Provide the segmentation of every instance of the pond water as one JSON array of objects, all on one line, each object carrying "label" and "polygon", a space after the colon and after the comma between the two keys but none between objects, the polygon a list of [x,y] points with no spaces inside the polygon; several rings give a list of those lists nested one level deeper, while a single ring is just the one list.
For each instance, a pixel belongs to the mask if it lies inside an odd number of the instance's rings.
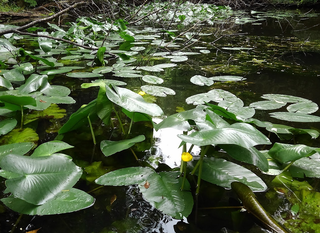
[{"label": "pond water", "polygon": [[[243,100],[245,106],[260,100],[263,94],[284,94],[302,97],[320,104],[319,87],[320,83],[320,14],[313,10],[279,11],[272,10],[267,12],[236,12],[232,20],[216,27],[201,26],[203,30],[195,33],[196,42],[192,38],[185,44],[186,37],[173,43],[167,48],[157,47],[157,36],[161,36],[161,31],[154,28],[140,26],[131,30],[143,38],[130,51],[140,53],[132,55],[138,60],[131,66],[152,66],[165,63],[178,64],[155,73],[148,68],[142,71],[142,75],[154,75],[163,80],[162,86],[172,89],[177,94],[164,97],[153,97],[148,94],[146,98],[153,99],[164,111],[165,115],[173,114],[182,109],[187,110],[195,107],[185,102],[188,97],[215,89],[227,90]],[[81,233],[142,232],[168,233],[207,232],[236,232],[231,212],[227,209],[204,209],[205,207],[229,205],[225,203],[236,202],[236,197],[231,192],[205,182],[200,189],[205,190],[200,196],[198,202],[199,210],[194,210],[188,218],[177,220],[160,212],[143,199],[137,186],[109,187],[95,185],[92,181],[108,170],[129,166],[140,165],[128,151],[121,152],[115,156],[105,157],[98,148],[93,147],[89,130],[86,132],[66,133],[63,140],[76,147],[65,152],[71,156],[76,164],[84,168],[85,174],[76,186],[92,195],[96,200],[92,207],[73,213],[49,216],[22,216],[1,206],[0,232],[9,232],[17,221],[15,232],[26,232],[40,228],[39,232],[74,232]],[[142,131],[147,135],[146,143],[139,148],[137,154],[141,163],[149,162],[157,171],[164,171],[180,166],[181,140],[175,136],[182,132],[174,129],[164,129],[156,131],[144,124],[138,124],[132,131],[134,135]],[[88,79],[73,79],[63,74],[55,76],[51,81],[52,84],[62,84],[72,89],[71,96],[76,100],[76,104],[63,106],[69,115],[85,104],[96,98],[99,89],[82,89],[81,84],[92,80]],[[196,75],[207,77],[226,75],[245,77],[242,81],[215,82],[212,86],[199,86],[190,82],[190,78]],[[284,124],[299,128],[320,128],[320,123],[292,123],[270,117],[270,111],[256,110],[255,118],[275,123]],[[51,140],[57,136],[56,130],[66,121],[67,117],[56,122],[56,126],[48,125],[46,120],[38,122],[42,129],[37,131],[40,136],[39,143]],[[257,224],[252,216],[246,215],[237,228],[242,232],[269,232]],[[106,73],[104,77],[125,81],[129,89],[137,92],[141,91],[141,85],[147,85],[141,77],[135,78],[112,77],[112,73]],[[269,206],[269,211],[276,211],[283,200],[279,199],[266,199],[262,193],[259,200],[266,205],[271,201],[275,204]],[[170,50],[177,50],[189,46],[175,57],[164,57],[155,53]],[[307,140],[303,137],[297,139],[311,146],[320,146],[320,140]],[[96,132],[97,142],[113,132],[102,132],[98,126]],[[69,65],[85,66],[88,61],[71,61]],[[199,155],[201,149],[194,147],[192,151],[195,156]],[[224,32],[214,36],[217,27]],[[27,42],[18,40],[16,46]],[[319,110],[312,115],[320,116]],[[153,46],[143,42],[153,42]],[[110,60],[109,66],[116,61]],[[289,207],[283,205],[282,210]],[[2,190],[6,186],[2,183]],[[265,176],[266,181],[271,179]],[[160,122],[161,118],[154,120]],[[75,51],[74,55],[80,55]],[[151,57],[146,56],[153,53]]]}]

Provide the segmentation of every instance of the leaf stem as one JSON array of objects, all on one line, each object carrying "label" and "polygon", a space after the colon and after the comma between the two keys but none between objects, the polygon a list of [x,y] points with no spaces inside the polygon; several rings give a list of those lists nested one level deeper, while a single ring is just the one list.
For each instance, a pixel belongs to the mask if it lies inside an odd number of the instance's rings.
[{"label": "leaf stem", "polygon": [[125,135],[125,131],[121,120],[117,111],[114,107],[113,105],[113,109],[115,113],[119,123],[121,129],[124,135]]},{"label": "leaf stem", "polygon": [[200,191],[201,176],[202,172],[202,168],[204,156],[208,150],[209,148],[209,146],[206,146],[205,148],[201,150],[201,152],[199,162],[200,166],[199,164],[198,178],[197,183],[196,196],[198,196]]},{"label": "leaf stem", "polygon": [[92,125],[90,118],[90,115],[87,116],[87,117],[89,124],[89,126],[90,128],[93,141],[93,144],[96,145],[96,141],[95,136]]},{"label": "leaf stem", "polygon": [[20,105],[21,109],[21,123],[20,127],[22,130],[24,122],[24,116],[23,107],[24,106]]}]

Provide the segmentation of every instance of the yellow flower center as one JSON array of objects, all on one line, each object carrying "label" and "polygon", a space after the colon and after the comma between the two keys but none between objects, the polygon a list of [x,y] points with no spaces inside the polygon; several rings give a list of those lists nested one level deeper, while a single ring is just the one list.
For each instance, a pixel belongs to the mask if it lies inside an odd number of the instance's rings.
[{"label": "yellow flower center", "polygon": [[146,93],[144,91],[140,91],[138,94],[142,96],[144,96]]},{"label": "yellow flower center", "polygon": [[186,152],[183,152],[181,156],[182,161],[187,162],[191,161],[193,157],[190,153]]}]

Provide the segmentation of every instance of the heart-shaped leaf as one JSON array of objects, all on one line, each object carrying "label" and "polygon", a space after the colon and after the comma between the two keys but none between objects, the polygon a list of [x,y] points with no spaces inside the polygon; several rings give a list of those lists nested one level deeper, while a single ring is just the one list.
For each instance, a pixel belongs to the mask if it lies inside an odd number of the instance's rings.
[{"label": "heart-shaped leaf", "polygon": [[192,77],[191,76],[190,82],[196,85],[202,86],[207,85],[205,86],[210,86],[214,84],[214,81],[208,78],[201,75],[196,75]]},{"label": "heart-shaped leaf", "polygon": [[247,148],[249,148],[259,144],[271,144],[268,138],[263,134],[252,126],[248,124],[244,123],[236,123],[228,127],[215,129],[211,130],[205,130],[191,133],[190,135],[186,135],[182,134],[178,135],[179,138],[185,142],[200,146],[210,145],[227,144],[233,144]]},{"label": "heart-shaped leaf", "polygon": [[100,145],[101,150],[105,156],[109,156],[121,151],[125,150],[131,147],[135,144],[139,142],[141,142],[145,140],[145,136],[144,135],[140,135],[136,137],[135,138],[117,141],[103,140]]},{"label": "heart-shaped leaf", "polygon": [[273,110],[278,109],[286,105],[286,102],[279,102],[272,100],[266,100],[264,101],[258,101],[250,104],[249,106],[255,108],[255,109],[264,110]]},{"label": "heart-shaped leaf", "polygon": [[144,85],[145,86],[141,86],[142,91],[143,91],[147,93],[154,96],[165,97],[168,95],[174,95],[176,94],[175,91],[169,88],[165,87],[158,86]]},{"label": "heart-shaped leaf", "polygon": [[0,160],[1,158],[1,157],[7,154],[14,154],[23,155],[30,151],[33,148],[34,144],[35,143],[29,142],[23,142],[21,143],[17,143],[2,145],[0,147]]},{"label": "heart-shaped leaf", "polygon": [[132,91],[125,88],[121,88],[116,86],[113,86],[113,87],[115,91],[114,91],[109,87],[107,85],[106,90],[106,94],[109,99],[114,103],[122,107],[131,112],[139,112],[148,114],[152,116],[159,116],[163,114],[162,110],[158,105],[151,103],[146,102],[143,98],[143,97],[136,93]]},{"label": "heart-shaped leaf", "polygon": [[41,205],[36,205],[32,204],[20,199],[12,197],[2,198],[1,201],[8,207],[14,211],[22,214],[33,215],[50,215],[68,213],[84,209],[89,207],[94,204],[94,198],[85,192],[74,188],[67,190],[63,190],[57,194],[54,198]]},{"label": "heart-shaped leaf", "polygon": [[14,197],[18,198],[35,205],[42,205],[54,197],[63,190],[68,190],[78,181],[81,176],[82,172],[81,168],[76,166],[69,157],[61,154],[58,154],[46,157],[30,157],[12,154],[9,154],[2,157],[0,161],[0,165],[3,170],[15,173],[20,176],[6,181],[6,193],[12,193]]},{"label": "heart-shaped leaf", "polygon": [[269,151],[269,155],[273,158],[282,163],[285,163],[294,161],[304,157],[307,157],[317,152],[313,148],[305,145],[299,144],[295,145],[280,143],[275,143],[271,149]]},{"label": "heart-shaped leaf", "polygon": [[61,141],[54,140],[42,144],[40,145],[36,148],[31,156],[31,157],[50,156],[55,153],[63,150],[73,148],[73,146]]},{"label": "heart-shaped leaf", "polygon": [[260,192],[265,191],[267,187],[263,180],[254,173],[247,169],[241,166],[223,159],[217,158],[204,158],[203,163],[201,178],[206,181],[226,188],[231,188],[231,183],[236,181],[244,183],[248,186],[254,191]]},{"label": "heart-shaped leaf", "polygon": [[319,109],[317,104],[313,102],[309,101],[310,102],[300,102],[293,104],[289,105],[287,108],[287,109],[289,112],[305,114],[311,114],[315,112]]},{"label": "heart-shaped leaf", "polygon": [[275,113],[270,113],[270,116],[274,118],[286,121],[297,122],[320,122],[320,117],[312,115],[309,115],[301,113],[285,112],[273,112]]},{"label": "heart-shaped leaf", "polygon": [[7,134],[9,132],[14,129],[17,124],[17,120],[15,119],[7,119],[0,121],[0,136],[3,135]]}]

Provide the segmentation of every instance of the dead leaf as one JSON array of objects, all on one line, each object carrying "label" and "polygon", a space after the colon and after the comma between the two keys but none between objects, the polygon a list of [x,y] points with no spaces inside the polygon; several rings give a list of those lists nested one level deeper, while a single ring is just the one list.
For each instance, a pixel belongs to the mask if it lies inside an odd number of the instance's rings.
[{"label": "dead leaf", "polygon": [[145,182],[144,186],[147,190],[150,186],[150,184],[147,180],[146,183]]},{"label": "dead leaf", "polygon": [[36,233],[42,228],[38,228],[38,229],[26,232],[27,233]]},{"label": "dead leaf", "polygon": [[117,197],[118,196],[114,195],[110,198],[110,205],[111,205],[116,201]]}]

